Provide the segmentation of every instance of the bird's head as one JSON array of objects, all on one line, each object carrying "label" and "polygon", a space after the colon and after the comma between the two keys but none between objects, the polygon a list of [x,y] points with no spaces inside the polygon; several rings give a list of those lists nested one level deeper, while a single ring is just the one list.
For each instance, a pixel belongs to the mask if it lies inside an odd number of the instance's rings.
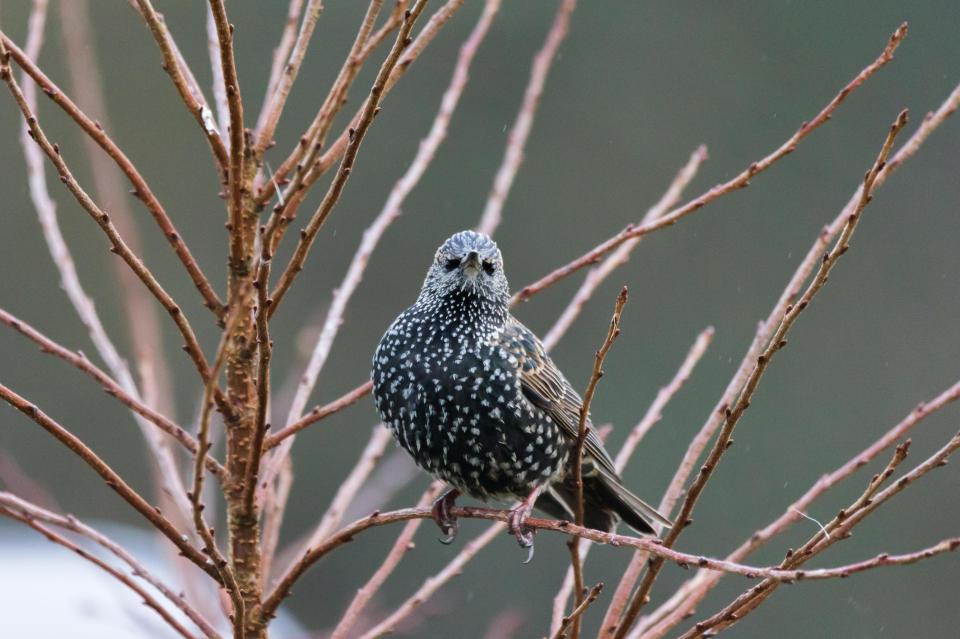
[{"label": "bird's head", "polygon": [[490,301],[505,304],[509,298],[508,283],[504,273],[502,256],[495,242],[486,235],[469,230],[459,232],[447,239],[436,252],[434,260],[427,274],[421,295],[445,296],[458,291],[468,292]]}]

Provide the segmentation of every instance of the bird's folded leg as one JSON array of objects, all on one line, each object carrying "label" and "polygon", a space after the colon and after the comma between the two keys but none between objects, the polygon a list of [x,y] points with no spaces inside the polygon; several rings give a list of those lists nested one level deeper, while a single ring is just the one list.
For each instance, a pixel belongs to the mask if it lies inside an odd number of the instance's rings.
[{"label": "bird's folded leg", "polygon": [[528,555],[524,563],[528,563],[532,560],[534,553],[534,538],[535,530],[526,526],[526,521],[529,517],[532,511],[533,507],[544,486],[538,486],[523,500],[509,511],[508,524],[508,531],[515,537],[522,548],[528,549]]},{"label": "bird's folded leg", "polygon": [[431,513],[433,519],[441,530],[445,537],[438,539],[442,544],[451,544],[456,537],[459,528],[457,519],[450,512],[451,508],[455,506],[455,500],[460,495],[460,491],[455,488],[451,488],[437,499],[433,502]]}]

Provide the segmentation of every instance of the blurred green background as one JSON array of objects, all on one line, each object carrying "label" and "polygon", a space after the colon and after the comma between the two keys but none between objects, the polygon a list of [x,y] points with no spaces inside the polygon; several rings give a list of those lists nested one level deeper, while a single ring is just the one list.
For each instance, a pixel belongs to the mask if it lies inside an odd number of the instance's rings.
[{"label": "blurred green background", "polygon": [[[960,82],[960,4],[947,0],[916,3],[870,0],[829,1],[581,3],[548,81],[535,125],[497,237],[515,289],[581,253],[644,213],[698,144],[708,145],[710,158],[687,193],[692,196],[730,177],[780,144],[881,51],[890,33],[906,19],[911,31],[892,63],[853,95],[829,123],[748,188],[723,198],[681,224],[646,238],[629,262],[606,282],[554,354],[574,384],[584,386],[618,287],[629,284],[631,299],[594,406],[595,421],[614,423],[613,451],[678,365],[696,334],[708,324],[717,327],[713,345],[693,377],[637,453],[624,476],[637,493],[656,503],[689,441],[716,402],[754,333],[823,224],[832,219],[856,187],[898,110],[910,107],[914,126]],[[721,556],[778,514],[816,479],[845,461],[913,408],[958,380],[960,356],[958,118],[948,121],[882,188],[830,283],[795,328],[788,348],[775,359],[679,546],[681,550]],[[450,135],[370,264],[310,405],[332,399],[365,379],[372,350],[385,327],[415,297],[434,248],[450,233],[476,224],[556,2],[507,2],[480,50]],[[91,2],[113,137],[138,165],[222,295],[225,268],[224,212],[206,144],[160,68],[159,55],[143,23],[124,2]],[[470,0],[389,96],[364,145],[354,174],[273,328],[276,383],[294,377],[361,236],[426,133],[450,76],[459,45],[472,27],[483,3]],[[878,570],[846,580],[785,587],[756,613],[727,633],[732,637],[852,637],[955,636],[960,622],[956,555],[911,566]],[[547,627],[550,603],[569,560],[561,538],[542,534],[531,566],[510,538],[500,538],[422,610],[407,632],[420,637],[482,637],[499,611],[512,610],[523,623],[516,636],[541,636]],[[28,196],[19,140],[20,117],[6,91],[0,99],[1,305],[71,347],[94,351],[60,289]],[[10,330],[0,332],[0,380],[31,398],[88,442],[137,486],[147,488],[140,436],[128,414],[76,370],[42,355]],[[925,478],[858,528],[855,536],[816,560],[817,567],[921,547],[960,532],[960,472],[952,465]],[[296,481],[282,538],[292,540],[312,527],[359,453],[377,417],[367,400],[299,436],[294,454]],[[0,445],[77,516],[139,521],[79,460],[12,409],[0,408]],[[321,19],[269,159],[276,167],[311,119],[349,47],[366,3],[330,0]],[[288,606],[310,629],[327,629],[381,560],[397,528],[368,533],[317,566],[298,586]],[[50,185],[83,280],[107,326],[130,354],[107,242],[53,176]],[[286,9],[286,2],[230,1],[248,122],[254,121]],[[422,526],[415,547],[370,610],[378,618],[446,563],[481,526],[465,521],[457,544],[442,547],[432,526]],[[215,348],[216,332],[194,289],[141,206],[132,201],[145,244],[145,260],[190,316],[208,353]],[[202,2],[156,2],[204,87],[210,86]],[[91,184],[78,133],[52,103],[42,102],[41,122],[84,184]],[[192,422],[200,389],[168,321],[164,321],[180,421]],[[585,623],[593,629],[629,556],[623,549],[596,548],[587,563],[586,578],[610,586]],[[580,283],[575,276],[517,309],[521,319],[543,334]],[[957,430],[959,410],[955,406],[924,422],[913,436],[912,463],[923,459]],[[62,87],[69,87],[57,14],[53,9],[41,65]],[[814,504],[808,514],[824,521],[862,491],[871,468]],[[769,564],[816,531],[802,522],[750,561]],[[22,44],[29,2],[6,0],[0,9],[4,31]],[[699,608],[696,619],[712,613],[748,585],[728,576]],[[669,565],[654,591],[655,603],[690,574]],[[353,113],[371,79],[376,62],[359,78],[345,112]],[[427,483],[420,474],[390,504],[409,505]],[[311,212],[323,188],[302,209]]]}]

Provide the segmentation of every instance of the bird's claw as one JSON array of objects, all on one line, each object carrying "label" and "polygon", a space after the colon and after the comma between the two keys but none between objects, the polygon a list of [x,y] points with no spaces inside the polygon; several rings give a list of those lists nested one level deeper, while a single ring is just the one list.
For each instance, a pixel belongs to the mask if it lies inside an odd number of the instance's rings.
[{"label": "bird's claw", "polygon": [[449,545],[454,541],[458,533],[459,525],[456,517],[451,514],[450,510],[455,504],[455,500],[459,493],[456,489],[452,489],[437,499],[433,504],[431,511],[432,517],[442,532],[445,536],[438,539],[442,544]]},{"label": "bird's claw", "polygon": [[438,538],[439,542],[445,545],[451,544],[457,536],[459,528],[458,522],[456,518],[452,518],[445,523],[437,522],[442,532],[445,536]]},{"label": "bird's claw", "polygon": [[508,521],[508,529],[510,534],[514,536],[521,547],[528,550],[528,555],[526,559],[523,563],[527,564],[531,562],[534,555],[534,538],[535,530],[526,526],[526,519],[530,516],[531,509],[529,505],[524,502],[510,510]]}]

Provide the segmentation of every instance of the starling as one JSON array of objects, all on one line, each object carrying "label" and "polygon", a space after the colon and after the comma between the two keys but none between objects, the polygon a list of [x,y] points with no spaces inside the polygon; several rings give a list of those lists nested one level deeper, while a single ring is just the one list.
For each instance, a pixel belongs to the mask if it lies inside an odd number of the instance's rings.
[{"label": "starling", "polygon": [[[576,496],[570,459],[577,438],[582,400],[547,354],[538,337],[508,312],[509,294],[500,250],[488,236],[470,230],[454,234],[437,250],[416,303],[398,316],[383,336],[374,355],[372,373],[374,399],[380,415],[397,440],[421,468],[452,486],[433,506],[432,515],[450,544],[457,532],[457,523],[449,511],[461,492],[482,500],[521,500],[509,515],[509,530],[532,555],[532,532],[523,525],[534,506],[554,517],[573,520]],[[585,526],[612,532],[620,518],[641,534],[653,534],[652,521],[671,526],[670,521],[625,488],[599,438],[591,428],[585,441],[583,468]]]}]

